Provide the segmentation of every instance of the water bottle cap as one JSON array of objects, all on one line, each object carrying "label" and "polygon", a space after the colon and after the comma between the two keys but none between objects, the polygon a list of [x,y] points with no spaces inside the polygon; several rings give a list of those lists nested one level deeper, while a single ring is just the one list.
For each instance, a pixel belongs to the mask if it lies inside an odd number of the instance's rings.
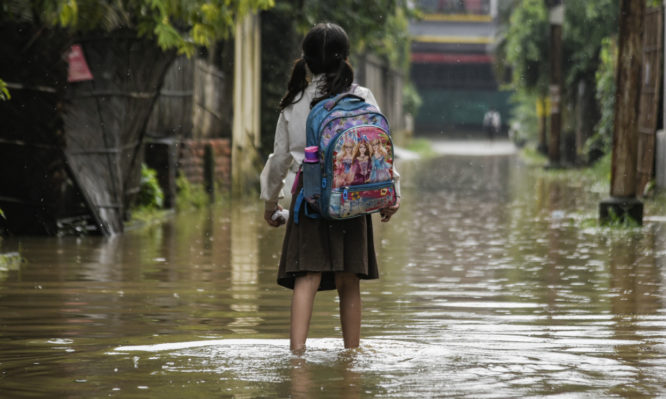
[{"label": "water bottle cap", "polygon": [[319,161],[318,156],[318,146],[311,146],[305,148],[305,157],[304,162],[309,163],[316,163]]}]

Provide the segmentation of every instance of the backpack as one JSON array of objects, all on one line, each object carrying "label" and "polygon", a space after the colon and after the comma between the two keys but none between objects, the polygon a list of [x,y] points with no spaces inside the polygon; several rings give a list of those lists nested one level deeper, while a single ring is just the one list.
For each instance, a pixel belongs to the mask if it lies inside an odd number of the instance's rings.
[{"label": "backpack", "polygon": [[395,204],[396,196],[393,174],[394,151],[388,122],[385,116],[374,106],[366,102],[362,97],[349,93],[343,93],[329,99],[321,101],[314,106],[308,116],[306,124],[306,155],[303,165],[303,187],[296,202],[295,223],[298,223],[297,215],[301,205],[305,203],[305,215],[311,218],[322,218],[332,220],[342,220],[370,214]]}]

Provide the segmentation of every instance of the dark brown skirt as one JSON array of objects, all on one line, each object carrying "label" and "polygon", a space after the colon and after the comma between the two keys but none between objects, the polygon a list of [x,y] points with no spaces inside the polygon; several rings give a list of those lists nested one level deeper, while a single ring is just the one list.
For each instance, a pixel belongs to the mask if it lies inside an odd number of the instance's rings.
[{"label": "dark brown skirt", "polygon": [[332,221],[321,219],[311,219],[304,214],[304,204],[299,211],[299,224],[294,223],[294,210],[296,195],[293,195],[282,250],[277,281],[279,285],[293,289],[296,276],[301,276],[308,272],[321,272],[322,276],[319,291],[336,289],[334,276],[334,272],[348,272],[357,274],[361,279],[375,279],[379,278],[373,239],[372,218],[368,215],[341,221]]}]

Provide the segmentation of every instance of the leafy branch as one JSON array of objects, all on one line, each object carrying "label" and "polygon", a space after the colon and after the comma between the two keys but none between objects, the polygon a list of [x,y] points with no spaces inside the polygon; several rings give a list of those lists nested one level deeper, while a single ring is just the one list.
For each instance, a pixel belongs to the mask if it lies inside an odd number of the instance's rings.
[{"label": "leafy branch", "polygon": [[0,80],[0,100],[7,100],[11,99],[11,96],[7,86],[5,82],[1,79]]},{"label": "leafy branch", "polygon": [[95,30],[109,31],[121,28],[135,29],[141,37],[153,37],[163,50],[176,49],[180,53],[192,55],[198,46],[209,46],[217,40],[227,38],[233,30],[235,22],[252,11],[263,10],[274,7],[274,0],[115,0],[111,1],[99,0],[0,0],[0,9],[5,12],[4,18],[12,19],[16,21],[27,21],[50,27],[60,27],[75,32],[85,32]]}]

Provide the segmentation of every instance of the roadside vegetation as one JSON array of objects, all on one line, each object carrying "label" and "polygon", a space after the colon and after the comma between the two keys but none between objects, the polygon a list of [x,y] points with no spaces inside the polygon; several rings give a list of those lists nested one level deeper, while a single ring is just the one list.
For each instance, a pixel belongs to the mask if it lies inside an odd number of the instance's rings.
[{"label": "roadside vegetation", "polygon": [[[566,2],[562,32],[563,82],[564,90],[560,99],[563,116],[562,142],[571,143],[564,151],[564,161],[575,166],[591,165],[610,150],[613,118],[615,60],[617,52],[618,16],[619,8],[615,0],[591,0],[583,2]],[[550,61],[549,50],[549,11],[542,0],[511,0],[501,3],[500,24],[500,37],[496,52],[496,64],[497,76],[504,77],[503,86],[513,92],[512,99],[516,112],[510,121],[512,138],[517,144],[531,147],[544,154],[547,150],[546,138],[548,129]]]},{"label": "roadside vegetation", "polygon": [[211,203],[210,195],[206,191],[203,185],[190,183],[185,176],[181,173],[176,181],[177,189],[176,207],[178,210],[199,209],[205,207]]},{"label": "roadside vegetation", "polygon": [[427,158],[432,157],[436,155],[436,153],[432,147],[431,141],[427,139],[423,138],[411,138],[406,148],[408,150],[418,154],[422,158]]},{"label": "roadside vegetation", "polygon": [[157,172],[142,163],[140,188],[134,204],[131,210],[131,222],[148,222],[154,219],[159,219],[165,216],[168,211],[163,208],[164,202],[164,195],[157,178]]},{"label": "roadside vegetation", "polygon": [[354,0],[337,0],[334,7],[329,0],[282,0],[275,3],[274,7],[263,12],[261,29],[262,53],[262,76],[272,77],[262,82],[261,93],[261,148],[263,157],[267,157],[273,147],[275,126],[279,115],[277,105],[284,94],[293,63],[301,54],[300,45],[302,38],[313,25],[319,22],[333,22],[344,28],[350,37],[352,48],[351,62],[353,66],[363,57],[369,54],[377,56],[393,70],[401,74],[405,80],[402,94],[405,111],[414,115],[420,105],[421,99],[409,80],[410,46],[409,19],[418,15],[407,0],[376,0],[361,2]]},{"label": "roadside vegetation", "polygon": [[28,23],[47,29],[62,29],[71,34],[84,35],[93,32],[109,32],[119,29],[126,29],[132,31],[139,37],[153,38],[164,51],[174,49],[182,54],[193,55],[199,47],[206,47],[231,35],[236,20],[251,11],[265,9],[274,6],[274,0],[196,0],[182,1],[160,0],[120,0],[111,2],[103,0],[48,0],[44,1],[0,0],[1,22]]},{"label": "roadside vegetation", "polygon": [[154,221],[158,221],[170,215],[175,211],[187,211],[201,209],[214,203],[225,201],[229,193],[216,186],[214,189],[214,196],[207,192],[203,184],[196,184],[189,181],[181,171],[176,180],[176,192],[175,205],[174,209],[168,209],[164,207],[164,194],[159,184],[156,171],[148,167],[144,164],[142,167],[142,174],[139,192],[131,210],[131,224],[149,224]]},{"label": "roadside vegetation", "polygon": [[[502,4],[500,18],[501,36],[496,53],[496,69],[499,76],[505,76],[504,87],[513,91],[514,116],[510,123],[510,136],[517,145],[522,147],[521,156],[526,164],[542,167],[538,173],[551,178],[564,177],[584,182],[586,190],[608,194],[610,190],[611,166],[618,49],[618,29],[619,7],[615,0],[591,0],[583,2],[566,2],[562,28],[563,90],[561,97],[562,127],[562,164],[567,170],[547,169],[548,161],[546,157],[549,132],[550,33],[549,10],[542,0],[510,0]],[[653,180],[642,193],[637,193],[644,203],[646,215],[666,215],[666,194],[655,192]],[[657,4],[652,0],[642,0],[650,6]],[[610,221],[610,225],[632,227]]]}]

